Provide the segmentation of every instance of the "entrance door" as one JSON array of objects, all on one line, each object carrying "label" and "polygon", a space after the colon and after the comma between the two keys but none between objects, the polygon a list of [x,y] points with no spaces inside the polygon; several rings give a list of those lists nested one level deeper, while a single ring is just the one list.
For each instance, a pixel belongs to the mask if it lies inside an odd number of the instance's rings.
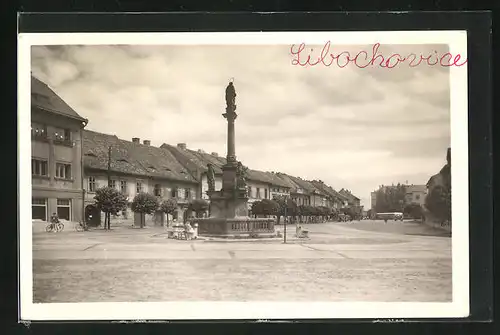
[{"label": "entrance door", "polygon": [[101,215],[100,211],[95,205],[91,204],[92,205],[87,205],[85,208],[85,218],[87,225],[94,227],[100,226],[101,222]]}]

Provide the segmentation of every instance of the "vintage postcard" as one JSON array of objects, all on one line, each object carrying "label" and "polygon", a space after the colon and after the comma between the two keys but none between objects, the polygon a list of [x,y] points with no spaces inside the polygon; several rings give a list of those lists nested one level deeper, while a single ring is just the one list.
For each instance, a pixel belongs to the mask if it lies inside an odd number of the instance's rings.
[{"label": "vintage postcard", "polygon": [[19,88],[20,306],[22,320],[145,320],[214,319],[425,318],[466,317],[469,313],[467,63],[467,35],[465,31],[376,31],[368,32],[313,32],[50,34],[19,34]]}]

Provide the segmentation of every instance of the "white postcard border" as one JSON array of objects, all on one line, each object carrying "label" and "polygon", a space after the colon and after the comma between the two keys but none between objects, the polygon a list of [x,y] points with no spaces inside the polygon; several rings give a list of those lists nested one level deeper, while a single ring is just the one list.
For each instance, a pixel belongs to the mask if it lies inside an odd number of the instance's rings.
[{"label": "white postcard border", "polygon": [[25,320],[166,320],[191,319],[300,319],[323,318],[432,318],[465,317],[469,315],[469,279],[468,146],[467,66],[450,67],[451,134],[452,160],[452,214],[453,218],[452,237],[452,259],[453,301],[449,303],[419,303],[325,302],[166,302],[132,303],[33,303],[32,242],[31,212],[28,207],[31,202],[31,185],[30,166],[31,138],[29,134],[30,121],[31,45],[99,45],[116,44],[153,45],[165,44],[188,45],[232,44],[236,45],[297,44],[303,43],[323,45],[328,40],[337,45],[402,44],[449,44],[451,55],[461,54],[462,60],[467,58],[467,35],[465,31],[393,31],[389,32],[373,31],[369,32],[243,32],[207,33],[48,33],[18,34],[18,130],[19,186],[18,190],[20,205],[19,222],[20,254],[20,319]]}]

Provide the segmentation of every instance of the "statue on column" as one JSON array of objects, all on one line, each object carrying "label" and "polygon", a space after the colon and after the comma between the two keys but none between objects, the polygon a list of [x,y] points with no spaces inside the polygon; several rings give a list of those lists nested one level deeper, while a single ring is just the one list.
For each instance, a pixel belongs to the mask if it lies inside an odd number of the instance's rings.
[{"label": "statue on column", "polygon": [[215,172],[212,164],[208,163],[210,164],[207,164],[207,177],[208,187],[208,191],[215,191]]},{"label": "statue on column", "polygon": [[226,88],[226,94],[225,92],[226,98],[226,104],[228,108],[233,108],[234,106],[234,110],[236,106],[235,103],[236,94],[234,86],[232,81],[231,81]]},{"label": "statue on column", "polygon": [[248,168],[246,167],[239,161],[237,167],[237,188],[243,190],[244,188],[245,192],[247,189],[246,184],[246,180],[247,172]]}]

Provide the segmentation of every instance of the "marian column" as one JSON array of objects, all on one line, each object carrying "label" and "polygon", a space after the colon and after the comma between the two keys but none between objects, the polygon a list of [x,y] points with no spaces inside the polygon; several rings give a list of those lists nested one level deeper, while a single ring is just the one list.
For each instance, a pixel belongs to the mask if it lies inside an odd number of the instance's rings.
[{"label": "marian column", "polygon": [[226,113],[223,114],[224,118],[226,118],[228,123],[227,140],[227,161],[228,165],[236,165],[235,144],[235,129],[234,122],[238,115],[235,113],[236,107],[235,101],[236,95],[235,89],[233,84],[231,81],[226,88]]}]

